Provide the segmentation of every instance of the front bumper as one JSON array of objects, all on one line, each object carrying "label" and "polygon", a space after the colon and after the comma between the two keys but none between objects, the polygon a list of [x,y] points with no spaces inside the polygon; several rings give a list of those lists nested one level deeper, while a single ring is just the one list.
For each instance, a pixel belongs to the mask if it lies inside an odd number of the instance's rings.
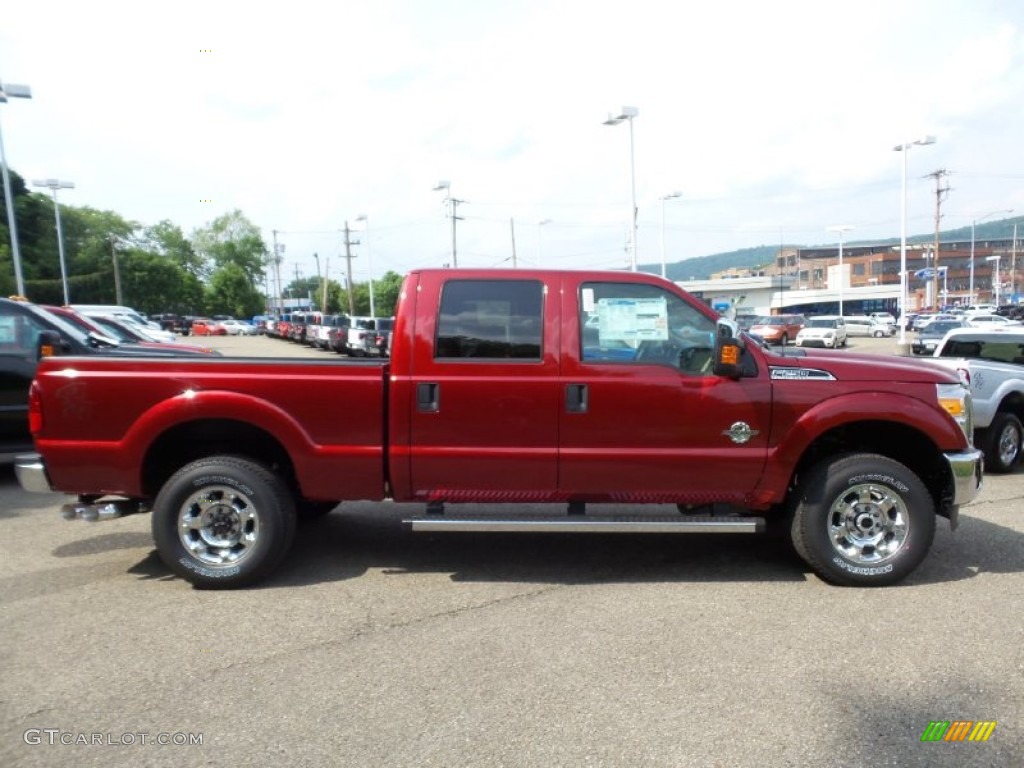
[{"label": "front bumper", "polygon": [[49,493],[54,492],[47,475],[44,462],[39,454],[23,454],[16,457],[14,464],[16,477],[23,489],[30,492]]},{"label": "front bumper", "polygon": [[952,505],[956,507],[969,503],[977,497],[983,485],[983,472],[982,468],[983,454],[977,448],[958,453],[946,453],[945,457],[949,465],[953,481],[953,494]]}]

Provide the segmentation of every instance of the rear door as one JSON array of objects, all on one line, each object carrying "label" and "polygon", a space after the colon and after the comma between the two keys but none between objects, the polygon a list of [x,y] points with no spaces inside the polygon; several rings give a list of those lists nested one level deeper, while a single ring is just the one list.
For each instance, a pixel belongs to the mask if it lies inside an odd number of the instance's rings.
[{"label": "rear door", "polygon": [[435,313],[417,312],[411,378],[409,432],[409,466],[412,497],[461,501],[547,501],[557,494],[557,457],[560,396],[557,355],[558,333],[558,292],[550,290],[543,277],[513,272],[498,278],[491,274],[467,272],[449,280],[449,273],[424,272],[417,289],[418,305],[440,309]]}]

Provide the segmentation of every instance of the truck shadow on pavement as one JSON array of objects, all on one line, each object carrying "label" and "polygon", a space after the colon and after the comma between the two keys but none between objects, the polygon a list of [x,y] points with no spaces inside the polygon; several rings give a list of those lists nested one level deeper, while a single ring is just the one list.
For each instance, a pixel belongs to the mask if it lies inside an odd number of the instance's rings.
[{"label": "truck shadow on pavement", "polygon": [[[676,581],[682,582],[795,581],[817,580],[787,545],[764,535],[655,535],[460,533],[412,533],[402,520],[410,516],[410,510],[369,504],[344,505],[325,517],[300,524],[291,552],[267,586],[298,586],[358,577],[371,568],[392,576],[420,573],[450,573],[451,580],[475,582],[577,583]],[[963,518],[955,535],[940,521],[933,547],[924,563],[904,582],[906,586],[968,579],[984,572],[1007,573],[1024,571],[1024,533],[972,518]]]}]

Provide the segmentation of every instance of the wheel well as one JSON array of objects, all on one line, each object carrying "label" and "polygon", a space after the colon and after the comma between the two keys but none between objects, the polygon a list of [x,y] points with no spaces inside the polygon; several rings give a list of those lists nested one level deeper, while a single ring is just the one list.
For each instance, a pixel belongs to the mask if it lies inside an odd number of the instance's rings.
[{"label": "wheel well", "polygon": [[1011,392],[1001,401],[996,412],[1008,412],[1013,414],[1024,423],[1024,395],[1020,392]]},{"label": "wheel well", "polygon": [[794,478],[794,484],[802,473],[830,456],[849,453],[872,453],[886,456],[905,465],[919,477],[936,501],[936,508],[941,514],[950,503],[952,490],[948,466],[941,452],[931,440],[920,432],[902,424],[883,421],[862,421],[841,426],[820,435],[805,451],[798,464]]},{"label": "wheel well", "polygon": [[224,419],[208,419],[188,422],[174,427],[163,434],[150,446],[143,463],[142,483],[144,491],[150,498],[154,497],[170,476],[184,465],[201,458],[217,455],[231,455],[244,457],[257,461],[283,477],[291,488],[298,488],[294,468],[286,450],[271,434],[248,423]]}]

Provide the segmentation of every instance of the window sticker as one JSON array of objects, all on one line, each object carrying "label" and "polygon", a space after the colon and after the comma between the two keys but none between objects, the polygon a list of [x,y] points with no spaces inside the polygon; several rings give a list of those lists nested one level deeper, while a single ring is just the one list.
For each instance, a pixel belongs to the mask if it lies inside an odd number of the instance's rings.
[{"label": "window sticker", "polygon": [[600,342],[621,341],[634,345],[646,340],[659,340],[663,341],[668,339],[668,320],[667,303],[665,297],[643,298],[600,299],[597,304]]}]

